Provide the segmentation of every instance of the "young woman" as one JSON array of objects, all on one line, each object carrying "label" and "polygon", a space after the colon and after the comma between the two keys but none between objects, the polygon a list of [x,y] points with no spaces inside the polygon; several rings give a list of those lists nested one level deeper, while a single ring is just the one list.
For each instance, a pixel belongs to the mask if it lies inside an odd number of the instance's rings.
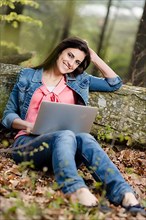
[{"label": "young woman", "polygon": [[[58,45],[42,64],[33,68],[25,68],[21,70],[17,81],[10,95],[3,117],[2,122],[5,127],[10,128],[18,129],[19,131],[15,138],[12,154],[14,160],[19,163],[25,160],[29,161],[33,160],[35,167],[38,168],[48,167],[48,169],[53,169],[56,181],[64,193],[70,195],[71,200],[76,201],[85,206],[94,206],[98,204],[98,200],[89,190],[82,177],[78,175],[77,168],[82,162],[91,170],[96,181],[101,181],[106,189],[106,195],[109,201],[117,205],[120,204],[128,210],[137,212],[145,210],[139,204],[131,188],[121,175],[119,171],[106,154],[95,139],[89,133],[78,133],[76,136],[71,130],[64,130],[37,136],[32,135],[31,132],[42,100],[46,100],[54,102],[88,105],[88,91],[102,91],[111,92],[120,88],[122,84],[120,77],[89,47],[85,41],[75,37],[65,39]],[[86,73],[85,70],[91,62],[102,72],[103,78],[95,77]],[[47,143],[49,147],[45,147],[41,152],[39,148],[43,143]],[[22,146],[18,152],[17,146]],[[31,154],[32,150],[36,153]]]}]

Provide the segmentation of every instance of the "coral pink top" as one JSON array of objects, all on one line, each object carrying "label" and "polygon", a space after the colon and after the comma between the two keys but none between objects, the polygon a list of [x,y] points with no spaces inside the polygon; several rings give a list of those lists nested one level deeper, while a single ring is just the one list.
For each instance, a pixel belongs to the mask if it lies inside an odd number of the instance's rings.
[{"label": "coral pink top", "polygon": [[[57,85],[52,91],[49,91],[49,87],[48,89],[44,83],[43,84],[43,85],[36,90],[33,95],[27,112],[26,118],[25,120],[32,123],[36,123],[35,122],[40,106],[41,102],[44,100],[46,101],[59,102],[71,104],[75,104],[76,103],[75,92],[66,85],[65,78],[63,77],[59,83]],[[20,130],[16,136],[14,137],[16,138],[20,136],[21,135],[27,134],[24,130]]]}]

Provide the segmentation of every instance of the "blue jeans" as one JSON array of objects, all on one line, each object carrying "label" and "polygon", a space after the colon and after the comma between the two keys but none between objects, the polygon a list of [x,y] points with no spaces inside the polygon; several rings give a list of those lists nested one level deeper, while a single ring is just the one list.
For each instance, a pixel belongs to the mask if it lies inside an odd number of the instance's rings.
[{"label": "blue jeans", "polygon": [[[117,205],[121,204],[125,193],[128,192],[133,192],[132,188],[129,185],[124,179],[121,174],[117,168],[110,159],[94,138],[94,137],[87,133],[80,133],[76,135],[70,130],[64,130],[37,136],[30,135],[28,136],[24,135],[17,138],[13,145],[13,151],[12,156],[16,163],[33,160],[34,164],[36,168],[42,168],[47,166],[49,170],[53,169],[54,174],[56,180],[58,184],[62,189],[65,194],[69,194],[73,192],[82,187],[87,187],[82,177],[78,173],[77,168],[79,164],[84,163],[88,169],[92,171],[92,175],[97,182],[101,181],[106,191],[106,195],[109,201]],[[16,147],[21,145],[21,151],[25,155],[19,153]],[[47,147],[39,147],[41,146],[45,146]],[[35,152],[33,154],[30,152]]]}]

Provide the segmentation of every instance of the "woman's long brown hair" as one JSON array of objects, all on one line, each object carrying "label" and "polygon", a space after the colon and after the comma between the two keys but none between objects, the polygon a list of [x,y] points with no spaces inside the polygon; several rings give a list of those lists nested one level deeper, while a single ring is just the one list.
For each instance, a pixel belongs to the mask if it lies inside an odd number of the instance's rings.
[{"label": "woman's long brown hair", "polygon": [[68,48],[75,48],[80,50],[84,52],[85,53],[85,57],[81,64],[71,73],[75,76],[82,73],[88,67],[90,63],[90,54],[89,49],[87,45],[86,41],[83,40],[77,37],[70,37],[63,40],[63,41],[58,44],[55,48],[43,62],[37,66],[36,66],[32,68],[37,69],[44,68],[42,69],[47,70],[55,66],[56,64],[56,62],[59,56],[62,52],[63,51]]}]

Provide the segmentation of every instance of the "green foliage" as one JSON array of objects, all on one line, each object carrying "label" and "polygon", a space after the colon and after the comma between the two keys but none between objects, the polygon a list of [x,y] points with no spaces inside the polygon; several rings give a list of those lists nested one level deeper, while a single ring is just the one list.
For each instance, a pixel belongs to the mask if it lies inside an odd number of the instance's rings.
[{"label": "green foliage", "polygon": [[[29,156],[34,156],[34,154],[40,151],[42,151],[46,148],[49,148],[49,145],[47,143],[43,142],[42,145],[41,145],[37,148],[32,148],[32,150],[22,152],[20,149],[18,152],[19,156],[23,156],[21,157],[25,156],[24,157],[29,154]],[[21,150],[21,147],[20,148]]]},{"label": "green foliage", "polygon": [[97,190],[101,188],[102,186],[102,182],[96,182],[95,181],[94,186]]},{"label": "green foliage", "polygon": [[127,134],[119,133],[121,134],[116,134],[115,130],[109,126],[106,126],[106,127],[99,129],[98,130],[97,135],[97,139],[101,141],[109,142],[113,140],[117,141],[121,143],[126,142],[127,147],[128,146],[131,146],[133,144],[131,136],[127,131]]},{"label": "green foliage", "polygon": [[4,109],[8,99],[9,95],[5,87],[4,86],[0,86],[2,87],[0,89],[1,89],[0,98],[1,102],[0,109],[0,115],[4,114],[3,113],[3,109]]},{"label": "green foliage", "polygon": [[25,161],[20,163],[19,165],[19,169],[21,172],[27,169],[28,168],[34,168],[34,165],[32,160],[30,161]]},{"label": "green foliage", "polygon": [[1,0],[0,5],[0,7],[5,6],[7,6],[11,8],[12,9],[16,8],[15,7],[15,5],[13,4],[17,3],[21,3],[23,5],[28,5],[32,7],[37,8],[39,7],[39,4],[36,2],[32,0]]},{"label": "green foliage", "polygon": [[19,198],[15,200],[15,204],[11,206],[8,210],[3,213],[4,215],[4,220],[13,220],[17,218],[13,217],[18,214],[16,214],[18,210],[21,214],[22,219],[40,219],[41,214],[41,210],[37,204],[38,203],[32,203],[28,205],[23,202],[20,198]]},{"label": "green foliage", "polygon": [[49,209],[54,208],[59,209],[61,206],[62,205],[65,203],[63,198],[62,197],[58,197],[56,198],[53,200],[51,200],[53,201],[49,203],[48,207]]},{"label": "green foliage", "polygon": [[76,202],[70,204],[70,209],[71,213],[73,213],[77,218],[75,219],[81,219],[77,217],[79,214],[85,214],[87,211],[87,207],[84,206]]},{"label": "green foliage", "polygon": [[1,41],[1,55],[7,55],[5,54],[9,55],[9,52],[11,55],[12,51],[14,53],[18,53],[18,52],[20,49],[20,47],[16,46],[13,42]]},{"label": "green foliage", "polygon": [[[0,3],[0,10],[1,32],[1,41],[3,45],[2,44],[1,51],[1,57],[6,56],[10,63],[12,58],[13,54],[25,53],[27,49],[28,48],[23,48],[20,46],[18,50],[18,48],[20,37],[20,25],[24,24],[26,25],[27,24],[32,27],[33,25],[36,29],[36,25],[38,27],[42,27],[42,22],[31,14],[31,16],[25,14],[25,8],[29,7],[28,11],[32,7],[35,12],[34,8],[38,10],[39,5],[36,1],[32,0],[2,0]],[[19,11],[19,7],[23,9],[21,11],[21,15],[18,11]],[[7,15],[6,11],[7,12],[9,13]],[[28,7],[23,7],[26,6]]]},{"label": "green foliage", "polygon": [[141,200],[141,204],[144,205],[142,206],[146,208],[146,199],[142,199],[144,200]]},{"label": "green foliage", "polygon": [[127,142],[127,146],[131,146],[132,144],[132,140],[131,136],[127,135],[126,134],[125,139]]},{"label": "green foliage", "polygon": [[12,198],[10,197],[17,198],[18,198],[19,194],[18,191],[13,190],[13,191],[6,195],[6,198]]},{"label": "green foliage", "polygon": [[[18,23],[21,22],[31,23],[40,27],[42,26],[42,22],[40,20],[34,19],[32,17],[20,14],[18,14],[15,12],[10,12],[10,14],[6,15],[1,14],[0,17],[0,21],[5,21],[9,23],[11,23],[11,25],[15,28],[19,27],[18,26]],[[33,7],[37,9],[39,6],[40,5],[36,2],[32,0],[2,0],[0,3],[0,7],[6,6],[12,9],[15,9],[15,5],[16,3],[20,3],[20,4],[29,6]]]},{"label": "green foliage", "polygon": [[9,146],[9,142],[5,139],[1,141],[1,142],[3,146],[3,147],[7,148]]},{"label": "green foliage", "polygon": [[15,204],[13,205],[9,208],[3,213],[4,217],[4,220],[10,219],[8,220],[14,220],[14,216],[18,208],[21,208],[24,204],[20,198],[19,198],[15,200]]},{"label": "green foliage", "polygon": [[125,170],[127,174],[133,174],[134,172],[134,168],[130,167],[126,167]]},{"label": "green foliage", "polygon": [[13,12],[12,12],[8,15],[0,15],[0,20],[3,21],[12,22],[12,26],[15,28],[19,27],[18,26],[18,22],[23,22],[32,23],[37,25],[41,27],[42,26],[42,22],[38,20],[32,18],[28,16],[22,15],[18,15],[17,13]]},{"label": "green foliage", "polygon": [[114,130],[109,126],[107,126],[103,129],[99,129],[98,132],[97,136],[98,140],[101,140],[106,141],[104,140],[108,141],[113,139],[114,137]]},{"label": "green foliage", "polygon": [[26,215],[26,216],[31,217],[31,220],[33,218],[34,220],[35,216],[37,220],[39,217],[40,215],[41,217],[41,210],[37,204],[38,203],[32,203],[31,205],[27,206],[25,204],[24,208]]},{"label": "green foliage", "polygon": [[[64,24],[65,17],[67,13],[70,9],[66,12],[66,0],[62,1],[46,0],[0,0],[0,7],[8,7],[15,10],[15,3],[19,3],[23,5],[29,6],[24,9],[23,15],[17,15],[13,12],[8,15],[1,15],[1,20],[9,22],[16,29],[20,21],[22,23],[21,30],[19,34],[21,47],[22,49],[32,51],[37,51],[36,55],[30,60],[26,63],[23,64],[24,66],[29,65],[36,65],[44,59],[50,50],[59,42],[62,35]],[[111,37],[107,39],[108,45],[105,38],[104,46],[102,49],[105,54],[105,60],[122,78],[126,77],[126,73],[127,73],[133,46],[137,29],[139,23],[139,19],[135,19],[133,15],[127,19],[127,17],[118,16],[115,23],[110,36]],[[69,35],[76,35],[82,38],[87,40],[90,46],[96,51],[98,46],[98,40],[100,36],[102,25],[104,20],[104,16],[97,13],[97,15],[93,14],[94,15],[83,14],[84,9],[89,5],[93,6],[95,3],[95,7],[101,4],[105,6],[107,5],[107,1],[103,1],[85,0],[84,1],[74,0],[75,8],[75,13],[73,16],[72,23],[69,31]],[[108,36],[108,32],[111,31],[111,27],[112,19],[109,19],[107,31],[106,36]],[[124,1],[125,3],[121,2],[120,7],[126,8],[126,4],[130,5],[129,1]],[[90,64],[88,72],[92,74],[92,69]],[[4,33],[2,33],[2,40],[6,39],[5,38]],[[15,31],[13,29],[12,37],[10,36],[11,40]],[[117,6],[116,0],[113,5]],[[140,4],[138,0],[136,4]],[[130,6],[127,10],[131,9]],[[38,9],[39,6],[39,10],[33,10]],[[36,26],[42,28],[37,28]]]}]

